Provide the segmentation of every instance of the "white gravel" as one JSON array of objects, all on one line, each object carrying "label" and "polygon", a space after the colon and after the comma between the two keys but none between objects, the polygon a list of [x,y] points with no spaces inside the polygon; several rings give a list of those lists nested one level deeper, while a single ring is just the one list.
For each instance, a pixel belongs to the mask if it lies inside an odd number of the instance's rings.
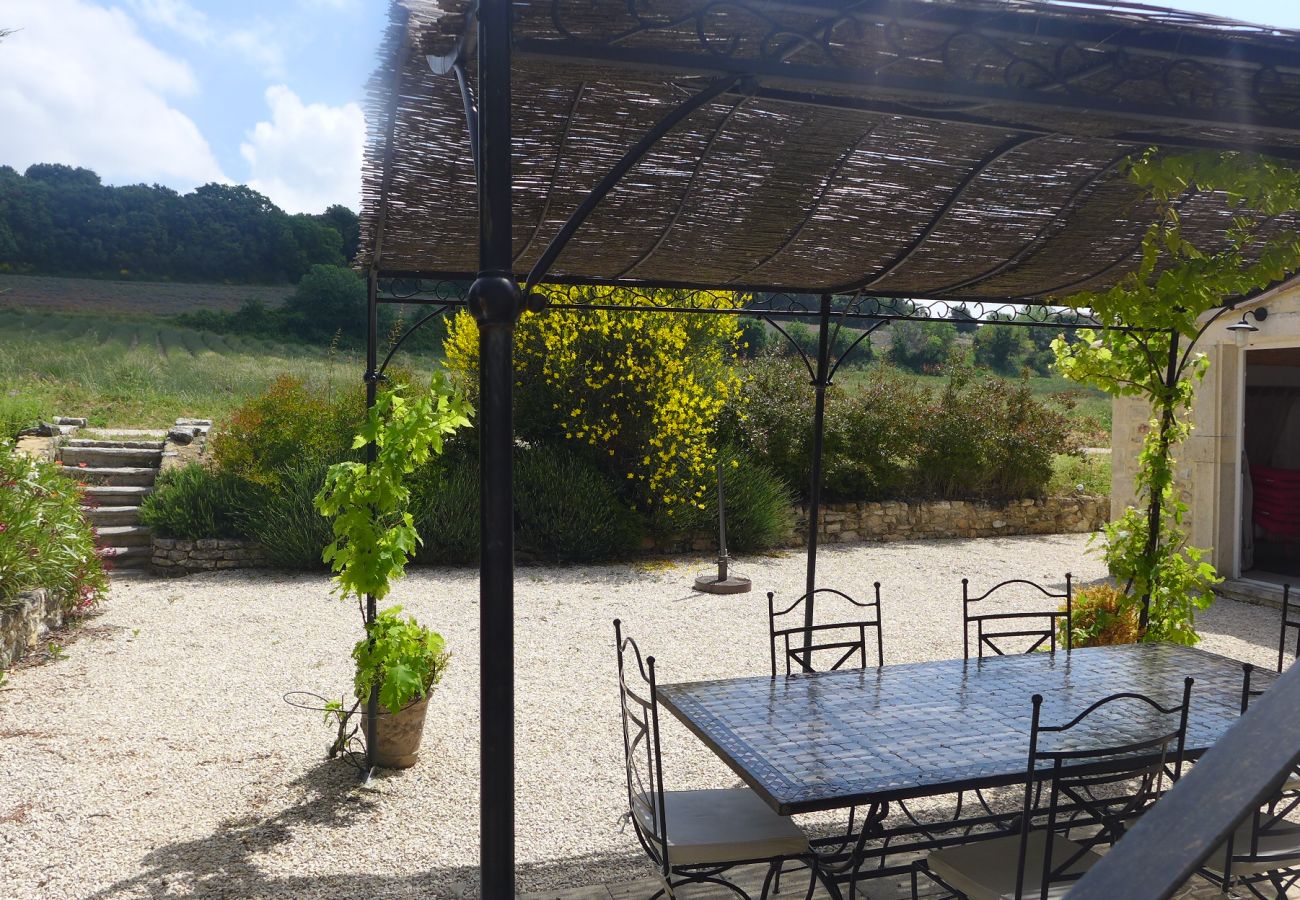
[{"label": "white gravel", "polygon": [[[385,775],[362,791],[347,765],[322,759],[329,732],[317,716],[287,707],[280,696],[298,688],[338,696],[349,684],[349,650],[361,630],[356,606],[331,598],[325,577],[259,571],[224,573],[178,580],[120,579],[100,616],[67,649],[67,658],[13,671],[0,693],[0,896],[7,898],[118,896],[326,897],[473,896],[477,855],[477,570],[416,569],[390,597],[444,633],[456,658],[430,709],[423,761],[413,770]],[[517,582],[518,846],[520,888],[537,890],[642,877],[648,872],[631,833],[618,829],[624,804],[611,620],[618,615],[658,662],[663,682],[766,673],[766,589],[793,600],[803,581],[803,556],[791,553],[742,561],[738,568],[754,579],[754,593],[730,597],[693,596],[689,585],[708,562],[519,569]],[[1068,568],[1083,582],[1104,574],[1082,535],[834,546],[821,553],[819,584],[864,594],[876,579],[883,583],[887,662],[950,658],[961,654],[960,578],[967,574],[975,587],[1013,576],[1060,582]],[[1221,600],[1201,621],[1205,648],[1268,666],[1278,613]],[[680,725],[668,720],[664,747],[670,787],[731,785],[737,779]]]}]

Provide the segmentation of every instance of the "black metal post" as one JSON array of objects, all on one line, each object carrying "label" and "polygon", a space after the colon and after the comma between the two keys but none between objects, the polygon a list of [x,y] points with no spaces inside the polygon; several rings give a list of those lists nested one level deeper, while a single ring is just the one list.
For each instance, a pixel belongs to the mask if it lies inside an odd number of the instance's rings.
[{"label": "black metal post", "polygon": [[479,5],[478,40],[480,270],[468,296],[468,306],[479,326],[479,427],[481,480],[480,647],[480,846],[481,896],[487,900],[514,900],[514,725],[512,408],[514,327],[520,313],[520,291],[512,273],[511,84],[511,0],[482,0]]},{"label": "black metal post", "polygon": [[829,334],[831,303],[831,294],[821,294],[820,301],[817,367],[813,382],[815,393],[814,420],[808,513],[808,523],[804,644],[805,650],[802,657],[804,671],[811,671],[812,627],[814,623],[814,592],[816,585],[816,563],[820,517],[820,504],[824,427],[825,393],[829,383]]},{"label": "black metal post", "polygon": [[[378,272],[372,269],[369,273],[367,288],[367,350],[365,375],[367,411],[371,410],[376,403],[378,382],[381,377],[377,369],[378,335]],[[377,722],[379,703],[379,684],[375,683],[367,700],[365,726],[367,760],[367,779],[374,768],[378,749]],[[368,635],[377,615],[376,598],[372,593],[365,596],[365,623]],[[377,454],[376,445],[372,442],[366,446],[366,458],[368,466],[375,461]]]}]

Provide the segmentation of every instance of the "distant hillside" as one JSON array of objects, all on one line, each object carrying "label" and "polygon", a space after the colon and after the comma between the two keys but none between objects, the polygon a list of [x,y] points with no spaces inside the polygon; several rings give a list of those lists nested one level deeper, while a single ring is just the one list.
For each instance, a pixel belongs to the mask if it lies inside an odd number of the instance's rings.
[{"label": "distant hillside", "polygon": [[279,307],[293,292],[294,288],[269,286],[115,281],[47,276],[20,276],[0,274],[0,308],[40,311],[169,316],[204,309],[234,312],[248,299],[255,299],[270,307]]},{"label": "distant hillside", "polygon": [[21,174],[9,166],[0,165],[0,273],[62,275],[126,279],[283,284],[296,282],[314,265],[344,265],[355,253],[360,230],[355,212],[337,204],[316,215],[287,213],[247,185],[206,184],[185,195],[160,185],[104,185],[95,171],[55,164],[36,164]]}]

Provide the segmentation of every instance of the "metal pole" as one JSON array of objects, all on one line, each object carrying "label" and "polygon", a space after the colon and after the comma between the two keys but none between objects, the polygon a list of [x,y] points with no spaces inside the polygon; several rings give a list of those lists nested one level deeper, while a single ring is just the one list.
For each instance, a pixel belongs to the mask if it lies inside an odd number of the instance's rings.
[{"label": "metal pole", "polygon": [[[377,370],[378,328],[377,271],[372,269],[369,274],[367,288],[367,350],[365,380],[366,386],[367,414],[374,407],[377,397],[377,387],[380,376]],[[367,760],[367,779],[374,768],[378,749],[377,720],[379,705],[379,683],[374,683],[367,701],[365,725]],[[368,633],[376,618],[377,612],[376,598],[372,593],[365,596],[365,622]],[[368,465],[373,464],[377,456],[377,449],[373,441],[366,446],[366,460]]]},{"label": "metal pole", "polygon": [[479,137],[478,202],[480,221],[480,271],[468,294],[468,306],[479,326],[479,424],[481,481],[480,646],[480,845],[481,896],[487,900],[514,900],[514,726],[512,404],[514,327],[521,310],[520,292],[512,272],[512,212],[510,88],[511,0],[481,0],[478,16]]},{"label": "metal pole", "polygon": [[804,643],[805,651],[802,655],[804,671],[811,671],[812,627],[814,623],[814,603],[813,592],[816,586],[816,563],[820,517],[820,493],[821,489],[825,401],[825,393],[829,383],[829,333],[831,302],[831,294],[821,294],[820,309],[817,368],[813,384],[815,392],[814,420],[808,514],[808,525]]},{"label": "metal pole", "polygon": [[717,480],[719,519],[719,570],[718,579],[721,583],[728,579],[728,564],[729,558],[726,537],[726,511],[723,478],[723,469],[724,463],[721,452],[719,453],[717,463]]}]

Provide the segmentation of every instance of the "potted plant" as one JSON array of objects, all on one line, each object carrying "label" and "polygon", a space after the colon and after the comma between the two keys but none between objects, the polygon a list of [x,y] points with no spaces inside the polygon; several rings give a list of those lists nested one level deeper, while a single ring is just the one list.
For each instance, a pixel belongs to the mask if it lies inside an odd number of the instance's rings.
[{"label": "potted plant", "polygon": [[[411,495],[404,479],[443,450],[444,437],[469,424],[470,405],[439,373],[425,394],[408,398],[406,385],[394,385],[378,397],[353,447],[374,446],[372,462],[341,462],[331,467],[315,502],[322,515],[333,517],[333,540],[322,555],[334,572],[335,591],[343,597],[383,599],[421,541],[408,508]],[[337,720],[339,735],[329,755],[339,752],[354,732],[348,733],[348,721],[377,690],[381,710],[376,723],[376,746],[371,759],[380,766],[407,767],[416,762],[429,694],[441,679],[449,658],[442,636],[401,613],[401,607],[390,607],[366,625],[366,636],[354,646],[356,706],[344,713],[341,704],[328,704],[326,718]]]},{"label": "potted plant", "polygon": [[441,635],[419,624],[413,616],[402,616],[400,605],[380,611],[375,620],[367,629],[367,636],[358,642],[351,653],[356,665],[354,688],[359,703],[368,698],[373,687],[378,686],[381,711],[377,721],[377,745],[374,761],[379,766],[405,769],[417,761],[429,695],[441,679],[450,656]]}]

